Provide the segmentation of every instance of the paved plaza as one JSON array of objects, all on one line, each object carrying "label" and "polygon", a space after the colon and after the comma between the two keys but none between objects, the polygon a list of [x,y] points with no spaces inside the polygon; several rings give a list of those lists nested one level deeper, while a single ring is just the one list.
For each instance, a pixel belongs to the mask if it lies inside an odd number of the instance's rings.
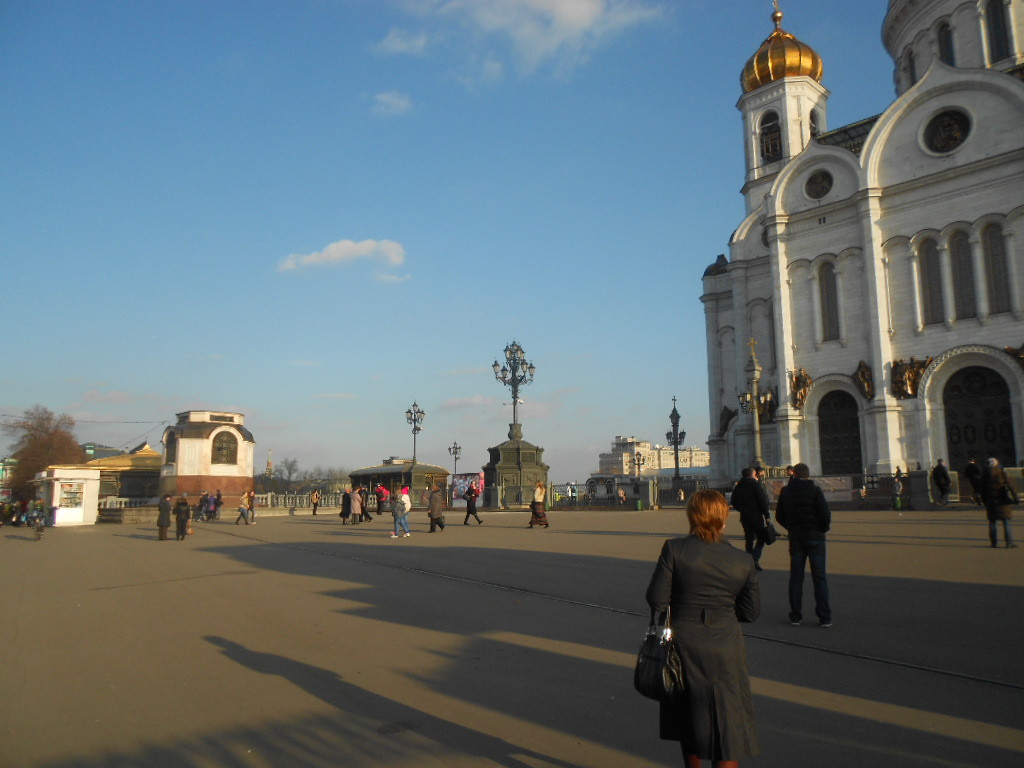
[{"label": "paved plaza", "polygon": [[[199,525],[186,542],[157,541],[153,525],[108,525],[48,530],[38,543],[26,529],[0,527],[0,765],[4,768],[309,768],[383,766],[398,768],[641,768],[682,765],[676,744],[657,739],[657,706],[632,690],[634,656],[648,619],[643,595],[663,540],[686,530],[683,511],[550,513],[551,529],[527,529],[528,512],[486,513],[483,525],[462,526],[462,513],[449,513],[447,531],[428,535],[425,512],[414,511],[412,538],[389,539],[390,517],[347,527],[330,509],[321,516],[261,516],[255,526],[235,526],[231,519]],[[963,506],[933,512],[836,512],[828,553],[835,627],[788,625],[786,544],[780,540],[763,555],[761,620],[745,627],[762,753],[742,766],[996,767],[1024,765],[1024,549],[990,549],[982,511]],[[734,543],[743,544],[734,512],[727,529]],[[804,616],[813,616],[809,577]]]}]

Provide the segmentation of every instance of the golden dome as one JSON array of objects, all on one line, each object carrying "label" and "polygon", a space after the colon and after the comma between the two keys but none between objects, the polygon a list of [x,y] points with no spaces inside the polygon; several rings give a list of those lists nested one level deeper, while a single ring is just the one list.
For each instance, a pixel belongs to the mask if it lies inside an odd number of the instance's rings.
[{"label": "golden dome", "polygon": [[793,35],[782,30],[781,25],[782,13],[777,6],[771,17],[776,28],[746,64],[741,75],[741,83],[744,93],[748,93],[764,85],[786,77],[808,76],[820,83],[823,72],[823,63],[821,57],[809,46],[796,39]]}]

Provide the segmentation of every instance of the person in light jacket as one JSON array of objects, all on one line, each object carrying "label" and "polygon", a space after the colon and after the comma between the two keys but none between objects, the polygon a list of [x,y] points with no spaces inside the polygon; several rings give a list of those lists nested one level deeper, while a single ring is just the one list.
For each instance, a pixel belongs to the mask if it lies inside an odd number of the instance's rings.
[{"label": "person in light jacket", "polygon": [[531,518],[528,527],[541,526],[548,528],[549,526],[544,506],[544,502],[546,489],[543,481],[538,480],[535,486],[533,496],[533,501],[531,505]]}]

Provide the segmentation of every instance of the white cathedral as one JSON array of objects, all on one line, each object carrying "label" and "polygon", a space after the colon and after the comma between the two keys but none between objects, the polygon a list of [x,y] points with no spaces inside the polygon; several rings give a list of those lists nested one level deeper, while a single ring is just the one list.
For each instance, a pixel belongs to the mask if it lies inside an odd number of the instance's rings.
[{"label": "white cathedral", "polygon": [[[830,130],[822,60],[812,48],[784,30],[777,3],[772,18],[775,28],[742,70],[740,102],[746,162],[745,215],[729,242],[729,258],[722,256],[704,272],[703,290],[709,362],[710,452],[714,479],[733,478],[758,455],[772,467],[804,462],[818,475],[882,473],[932,466],[939,457],[957,471],[972,457],[997,456],[1005,466],[1024,460],[1024,66],[1024,0],[889,0],[881,37],[894,62],[895,99],[882,114]],[[748,413],[754,350],[764,406]]]}]

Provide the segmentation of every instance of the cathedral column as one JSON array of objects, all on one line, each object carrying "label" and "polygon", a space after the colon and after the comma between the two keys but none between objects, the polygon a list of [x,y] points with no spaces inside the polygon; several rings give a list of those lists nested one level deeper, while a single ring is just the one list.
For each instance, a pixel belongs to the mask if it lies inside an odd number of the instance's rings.
[{"label": "cathedral column", "polygon": [[986,268],[978,231],[972,230],[968,238],[974,278],[977,318],[983,324],[988,320],[989,311],[988,290],[986,276]]},{"label": "cathedral column", "polygon": [[770,236],[770,261],[772,284],[777,310],[773,315],[776,369],[779,389],[779,405],[776,415],[779,445],[779,465],[790,465],[802,461],[804,452],[801,445],[801,436],[803,421],[803,412],[793,407],[790,392],[790,372],[796,369],[796,351],[793,336],[792,285],[788,270],[788,239],[785,228],[788,219],[784,216],[775,216],[770,223],[774,236]]},{"label": "cathedral column", "polygon": [[1011,310],[1015,319],[1019,320],[1024,319],[1024,310],[1022,306],[1021,292],[1022,288],[1021,281],[1024,277],[1021,267],[1021,262],[1024,257],[1024,253],[1018,252],[1021,247],[1019,239],[1015,236],[1015,232],[1009,228],[1004,228],[1003,233],[1007,263]]},{"label": "cathedral column", "polygon": [[[889,279],[888,268],[896,246],[886,251],[878,224],[882,219],[880,208],[880,189],[867,189],[858,203],[862,233],[864,260],[864,294],[867,306],[864,314],[870,346],[870,363],[876,394],[864,407],[863,434],[866,453],[862,458],[869,473],[894,471],[896,465],[902,463],[900,407],[891,390],[891,377],[887,375],[893,355],[891,339],[893,332],[890,310]],[[914,293],[916,304],[919,283],[914,269]],[[905,257],[910,245],[905,243],[899,256]]]},{"label": "cathedral column", "polygon": [[939,259],[944,308],[944,324],[947,329],[952,329],[955,318],[955,300],[950,250],[947,241],[943,240],[938,243],[937,247]]}]

